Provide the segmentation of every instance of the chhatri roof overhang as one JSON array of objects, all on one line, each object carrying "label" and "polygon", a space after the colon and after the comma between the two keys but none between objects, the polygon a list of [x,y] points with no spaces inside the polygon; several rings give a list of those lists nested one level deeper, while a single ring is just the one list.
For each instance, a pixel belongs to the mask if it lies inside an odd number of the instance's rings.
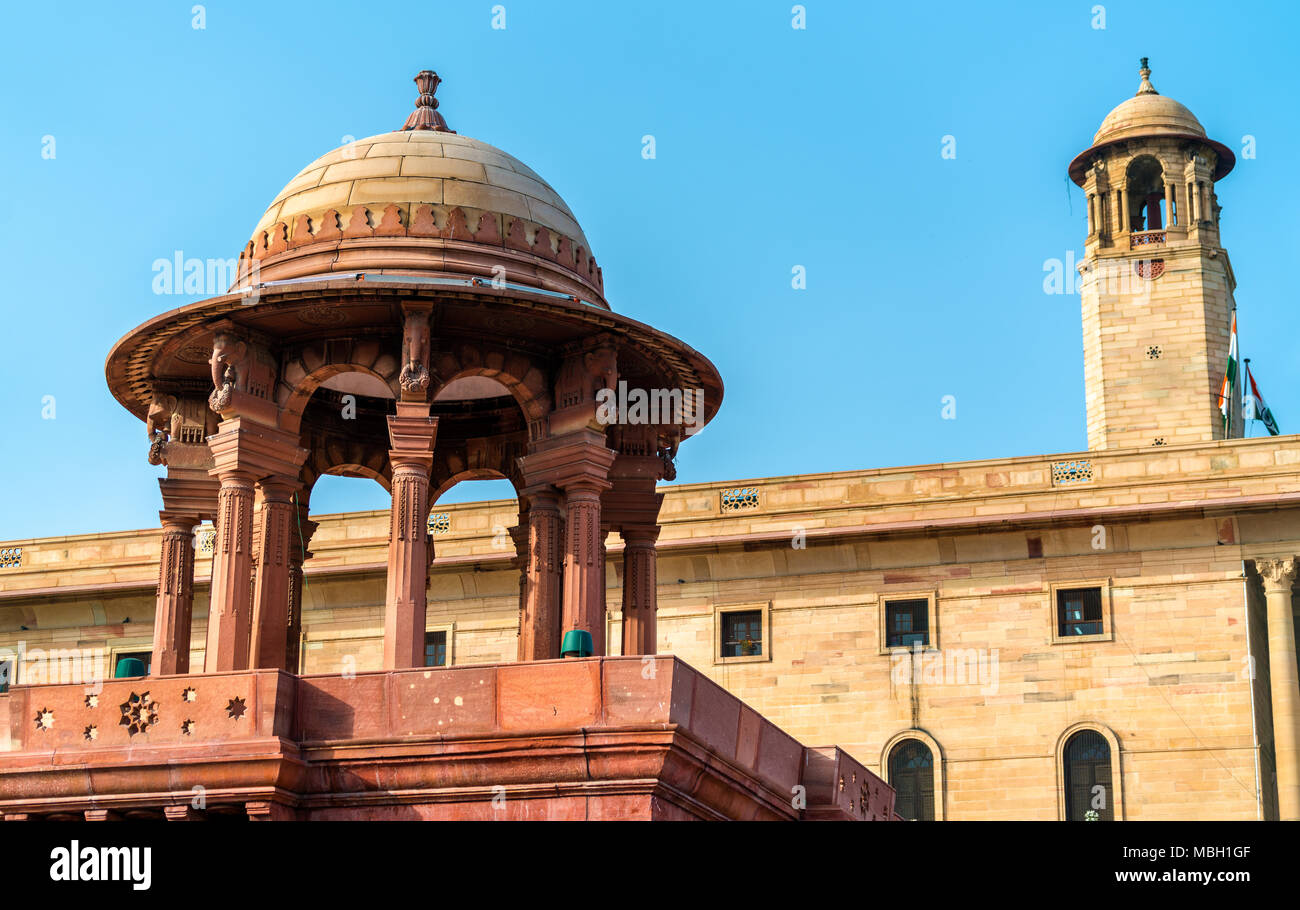
[{"label": "chhatri roof overhang", "polygon": [[1188,108],[1175,100],[1159,94],[1151,83],[1147,57],[1141,60],[1139,88],[1135,95],[1118,105],[1106,116],[1094,137],[1092,145],[1074,158],[1069,167],[1069,175],[1077,185],[1084,186],[1088,166],[1099,151],[1136,139],[1157,138],[1183,139],[1209,146],[1217,154],[1213,179],[1217,181],[1227,175],[1235,165],[1235,155],[1227,146],[1208,137],[1204,128]]},{"label": "chhatri roof overhang", "polygon": [[153,384],[161,377],[210,385],[209,359],[215,332],[227,321],[252,330],[282,337],[287,324],[305,338],[313,334],[309,322],[321,323],[315,334],[337,334],[391,320],[396,325],[401,301],[427,299],[435,301],[436,330],[456,334],[490,331],[514,334],[520,347],[576,341],[599,331],[617,337],[661,372],[667,388],[703,389],[704,419],[711,420],[720,406],[724,388],[719,371],[703,354],[671,335],[571,295],[513,284],[498,286],[486,279],[422,276],[365,271],[272,282],[193,303],[156,316],[119,339],[106,358],[107,383],[116,400],[143,420],[153,397]]}]

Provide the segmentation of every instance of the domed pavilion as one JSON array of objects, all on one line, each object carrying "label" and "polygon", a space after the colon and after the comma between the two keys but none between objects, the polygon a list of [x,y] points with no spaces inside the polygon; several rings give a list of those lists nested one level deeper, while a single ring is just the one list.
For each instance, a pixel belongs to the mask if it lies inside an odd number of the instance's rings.
[{"label": "domed pavilion", "polygon": [[[194,579],[193,528],[212,519],[215,534],[204,672],[299,667],[302,573],[314,525],[307,517],[312,485],[323,474],[372,478],[392,494],[383,657],[386,669],[422,666],[431,539],[426,523],[431,502],[460,480],[508,478],[519,495],[519,522],[512,532],[521,573],[519,660],[555,659],[563,646],[578,654],[605,655],[605,538],[613,530],[624,539],[623,654],[653,654],[655,638],[655,555],[660,479],[672,479],[678,444],[712,418],[722,399],[722,380],[708,359],[669,335],[611,311],[590,243],[569,207],[542,177],[511,155],[449,129],[435,97],[439,76],[423,70],[415,109],[400,129],[349,143],[311,162],[272,200],[238,257],[238,278],[227,293],[162,314],[125,335],[107,356],[107,381],[117,401],[147,424],[150,462],[167,467],[161,480],[163,537],[152,671],[156,675],[188,673]],[[631,389],[663,407],[622,411],[608,406],[615,392]]]}]

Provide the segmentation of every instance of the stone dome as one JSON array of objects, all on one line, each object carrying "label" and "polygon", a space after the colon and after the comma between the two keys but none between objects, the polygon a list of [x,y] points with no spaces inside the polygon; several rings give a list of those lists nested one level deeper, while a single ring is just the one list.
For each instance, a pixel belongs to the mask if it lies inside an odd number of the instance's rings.
[{"label": "stone dome", "polygon": [[266,281],[301,278],[330,272],[407,273],[489,278],[503,277],[507,280],[590,300],[603,306],[603,282],[585,235],[567,204],[545,180],[519,160],[489,144],[451,131],[440,114],[434,92],[440,80],[434,72],[424,70],[415,79],[421,90],[415,110],[401,129],[348,143],[316,159],[291,179],[264,211],[241,255],[240,277],[235,288]]},{"label": "stone dome", "polygon": [[1145,57],[1140,71],[1141,83],[1135,96],[1126,100],[1112,110],[1104,119],[1093,140],[1093,145],[1129,138],[1165,135],[1206,137],[1206,131],[1188,108],[1170,97],[1159,95],[1150,81],[1150,73]]},{"label": "stone dome", "polygon": [[1090,148],[1076,156],[1069,168],[1070,177],[1078,185],[1083,185],[1087,168],[1099,149],[1128,140],[1170,138],[1202,143],[1215,152],[1214,180],[1221,179],[1235,166],[1235,154],[1224,145],[1208,137],[1206,130],[1188,108],[1174,99],[1159,94],[1151,82],[1148,58],[1141,58],[1140,85],[1135,95],[1122,102],[1108,113],[1095,134]]},{"label": "stone dome", "polygon": [[384,205],[395,204],[406,209],[424,204],[488,211],[527,219],[590,249],[585,236],[565,201],[538,174],[514,157],[482,141],[449,132],[413,131],[389,132],[362,139],[328,152],[305,167],[276,196],[254,229],[253,240],[279,222],[292,226],[302,214],[318,222],[329,209],[344,213],[361,204],[382,213]]}]

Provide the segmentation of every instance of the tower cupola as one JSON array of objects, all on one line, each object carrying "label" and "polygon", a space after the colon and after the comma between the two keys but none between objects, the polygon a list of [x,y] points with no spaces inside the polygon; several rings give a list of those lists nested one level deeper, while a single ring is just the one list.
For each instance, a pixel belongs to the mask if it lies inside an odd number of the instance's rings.
[{"label": "tower cupola", "polygon": [[1227,354],[1235,282],[1226,252],[1220,245],[1220,208],[1215,192],[1216,182],[1231,171],[1236,161],[1231,149],[1212,139],[1190,109],[1155,89],[1147,57],[1141,59],[1139,90],[1105,116],[1091,146],[1071,162],[1068,175],[1086,194],[1087,230],[1081,274],[1089,448],[1098,449],[1208,441],[1225,435],[1216,397]]}]

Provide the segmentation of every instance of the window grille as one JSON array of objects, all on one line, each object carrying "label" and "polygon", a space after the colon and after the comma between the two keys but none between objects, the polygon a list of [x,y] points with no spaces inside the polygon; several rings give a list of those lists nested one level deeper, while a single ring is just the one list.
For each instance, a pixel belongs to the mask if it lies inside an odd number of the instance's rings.
[{"label": "window grille", "polygon": [[758,489],[753,487],[743,488],[724,489],[721,493],[721,511],[725,513],[743,510],[757,509],[760,503]]}]

